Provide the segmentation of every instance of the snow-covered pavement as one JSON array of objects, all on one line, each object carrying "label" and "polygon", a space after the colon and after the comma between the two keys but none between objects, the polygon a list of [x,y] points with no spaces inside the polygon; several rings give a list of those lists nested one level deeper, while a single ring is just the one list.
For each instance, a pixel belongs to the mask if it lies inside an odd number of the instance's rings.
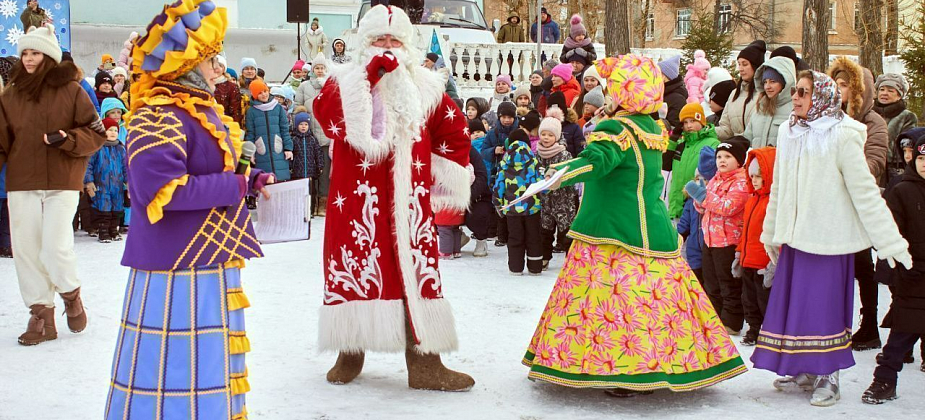
[{"label": "snow-covered pavement", "polygon": [[[499,419],[754,418],[826,418],[919,419],[925,411],[925,374],[917,369],[921,360],[916,351],[916,365],[907,365],[899,380],[899,400],[875,407],[862,404],[859,398],[872,379],[876,351],[855,354],[858,365],[842,373],[842,401],[833,408],[813,408],[808,403],[808,395],[779,393],[770,386],[775,375],[757,369],[706,390],[681,394],[662,391],[650,396],[624,400],[611,398],[598,390],[574,390],[526,380],[527,369],[519,364],[562,262],[560,253],[551,270],[540,277],[512,277],[507,274],[505,249],[491,246],[489,258],[471,258],[472,243],[463,259],[441,263],[445,292],[455,310],[461,350],[443,358],[448,366],[471,374],[478,383],[470,393],[448,394],[407,389],[403,354],[369,354],[363,374],[352,384],[334,387],[324,380],[335,356],[316,352],[317,317],[322,293],[321,252],[324,219],[316,219],[312,241],[265,246],[265,259],[252,261],[244,271],[244,287],[253,306],[245,312],[252,352],[247,355],[252,391],[246,396],[251,419]],[[58,317],[59,339],[32,348],[20,347],[15,339],[24,330],[28,316],[20,298],[12,260],[0,259],[0,419],[102,419],[128,268],[119,265],[123,244],[100,244],[82,234],[78,234],[77,253],[90,327],[79,336],[67,332],[62,315]],[[880,316],[885,314],[889,300],[889,291],[882,286]],[[739,346],[744,358],[750,357],[752,348]],[[881,330],[884,341],[889,331]]]}]

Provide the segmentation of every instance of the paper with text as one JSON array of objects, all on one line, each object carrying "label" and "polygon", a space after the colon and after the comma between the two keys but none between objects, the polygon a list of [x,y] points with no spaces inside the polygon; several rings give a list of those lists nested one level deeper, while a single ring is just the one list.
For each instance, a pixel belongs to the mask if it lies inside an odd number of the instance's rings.
[{"label": "paper with text", "polygon": [[271,195],[270,199],[264,199],[263,195],[258,193],[257,218],[255,229],[258,241],[264,244],[306,240],[310,237],[311,200],[309,178],[292,181],[268,185],[266,189]]}]

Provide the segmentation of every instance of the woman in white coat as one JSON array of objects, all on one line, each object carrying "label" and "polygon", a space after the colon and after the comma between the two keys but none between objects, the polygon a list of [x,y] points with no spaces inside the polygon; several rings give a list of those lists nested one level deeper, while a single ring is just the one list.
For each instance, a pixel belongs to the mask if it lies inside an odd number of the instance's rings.
[{"label": "woman in white coat", "polygon": [[328,38],[324,32],[324,29],[320,25],[318,18],[314,18],[310,25],[309,30],[303,35],[306,44],[307,56],[312,57],[319,53],[323,53],[325,48],[328,46]]}]

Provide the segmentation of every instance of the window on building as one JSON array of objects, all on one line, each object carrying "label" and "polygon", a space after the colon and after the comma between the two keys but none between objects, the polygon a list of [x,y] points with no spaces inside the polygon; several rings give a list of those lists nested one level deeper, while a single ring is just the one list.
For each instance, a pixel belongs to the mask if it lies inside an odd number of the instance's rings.
[{"label": "window on building", "polygon": [[834,1],[830,3],[829,11],[830,31],[836,31],[837,26],[836,25],[837,8],[836,1],[835,3]]},{"label": "window on building", "polygon": [[719,8],[719,12],[718,21],[720,33],[726,33],[730,30],[730,26],[732,14],[732,6],[729,4],[721,4]]},{"label": "window on building", "polygon": [[645,36],[646,40],[654,40],[655,22],[655,17],[654,13],[649,13],[647,17],[646,28]]},{"label": "window on building", "polygon": [[691,24],[691,9],[687,8],[688,9],[680,9],[677,11],[676,34],[677,37],[686,37],[690,34]]}]

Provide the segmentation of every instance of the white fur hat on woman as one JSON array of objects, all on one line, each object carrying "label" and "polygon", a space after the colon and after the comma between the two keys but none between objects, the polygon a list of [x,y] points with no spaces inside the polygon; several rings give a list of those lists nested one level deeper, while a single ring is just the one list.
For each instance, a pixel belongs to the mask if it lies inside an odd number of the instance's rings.
[{"label": "white fur hat on woman", "polygon": [[18,41],[17,47],[18,51],[18,55],[22,56],[23,51],[29,49],[39,51],[51,58],[57,63],[60,63],[62,58],[62,51],[55,35],[55,29],[53,25],[46,25],[43,27],[32,27],[27,34],[21,36]]}]

